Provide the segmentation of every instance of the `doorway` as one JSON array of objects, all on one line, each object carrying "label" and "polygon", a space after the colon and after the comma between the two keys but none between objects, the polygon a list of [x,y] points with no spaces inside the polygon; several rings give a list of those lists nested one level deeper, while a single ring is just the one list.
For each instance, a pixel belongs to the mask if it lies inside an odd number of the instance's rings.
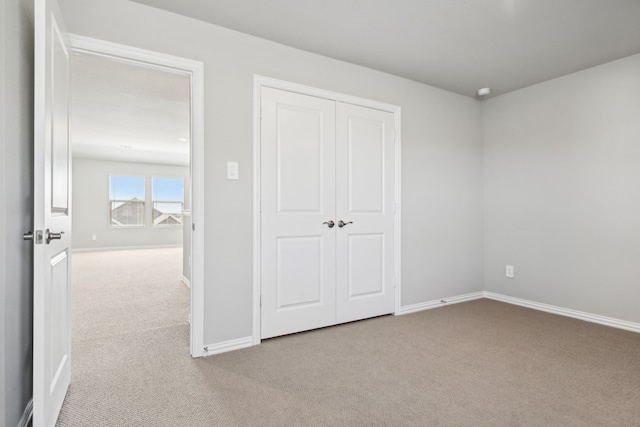
[{"label": "doorway", "polygon": [[[203,355],[203,211],[203,155],[203,64],[198,62],[77,36],[70,36],[74,59],[71,77],[72,93],[73,196],[73,245],[78,279],[94,284],[83,292],[78,291],[73,301],[78,314],[90,314],[109,301],[96,301],[100,280],[115,286],[112,293],[114,310],[107,311],[115,320],[73,326],[86,335],[116,333],[156,327],[179,322],[189,329],[188,352],[195,358]],[[137,305],[131,303],[146,296],[149,301]],[[91,280],[91,274],[97,274],[103,279]],[[124,278],[122,282],[104,278]]]}]

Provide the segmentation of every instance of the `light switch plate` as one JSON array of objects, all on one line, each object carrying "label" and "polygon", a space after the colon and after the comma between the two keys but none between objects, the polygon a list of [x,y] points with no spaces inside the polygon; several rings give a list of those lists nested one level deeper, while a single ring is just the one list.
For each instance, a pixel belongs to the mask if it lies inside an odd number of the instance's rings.
[{"label": "light switch plate", "polygon": [[229,161],[228,163],[227,161],[227,179],[230,180],[238,180],[239,178],[239,167],[238,162],[233,162]]}]

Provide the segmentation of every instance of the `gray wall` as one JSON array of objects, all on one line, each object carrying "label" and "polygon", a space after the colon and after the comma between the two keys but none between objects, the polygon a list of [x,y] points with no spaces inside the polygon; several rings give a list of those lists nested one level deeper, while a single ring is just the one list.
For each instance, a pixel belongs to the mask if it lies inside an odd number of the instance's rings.
[{"label": "gray wall", "polygon": [[[484,150],[485,234],[485,290],[521,298],[634,322],[640,322],[640,155],[640,55],[635,55],[488,100],[482,105]],[[505,264],[515,265],[515,279],[505,279]]]},{"label": "gray wall", "polygon": [[33,83],[33,29],[30,18],[21,1],[0,0],[0,217],[0,425],[16,426],[32,396],[32,293],[33,285],[32,266],[33,260],[31,243],[22,241],[22,234],[31,229],[33,221]]},{"label": "gray wall", "polygon": [[6,253],[6,244],[7,238],[6,234],[7,203],[5,200],[6,190],[6,155],[5,144],[4,142],[7,135],[6,126],[5,108],[6,100],[5,92],[6,82],[6,75],[4,66],[6,60],[5,50],[6,24],[7,20],[5,18],[6,0],[0,0],[0,49],[0,64],[4,64],[0,68],[0,159],[3,171],[0,175],[0,291],[0,308],[1,312],[0,319],[0,412],[1,427],[6,424],[5,413],[6,397],[5,370],[4,361],[6,357],[5,348],[5,318],[4,314],[6,306],[6,278],[5,273],[7,264]]},{"label": "gray wall", "polygon": [[[402,106],[403,218],[402,304],[407,305],[482,290],[482,172],[479,104],[476,100],[369,69],[305,52],[195,20],[124,0],[60,0],[68,29],[73,33],[202,61],[205,65],[205,278],[205,343],[211,344],[251,335],[252,311],[252,83],[253,73]],[[225,180],[226,162],[230,160],[239,162],[240,181]]]},{"label": "gray wall", "polygon": [[[73,196],[73,249],[111,248],[182,245],[183,232],[182,227],[153,227],[151,197],[152,191],[151,180],[152,176],[163,177],[182,177],[188,185],[189,168],[185,167],[139,163],[99,160],[73,157],[73,176],[72,180]],[[109,228],[109,174],[120,175],[137,175],[146,177],[145,227],[125,228]],[[96,241],[91,240],[94,233],[97,237]]]}]

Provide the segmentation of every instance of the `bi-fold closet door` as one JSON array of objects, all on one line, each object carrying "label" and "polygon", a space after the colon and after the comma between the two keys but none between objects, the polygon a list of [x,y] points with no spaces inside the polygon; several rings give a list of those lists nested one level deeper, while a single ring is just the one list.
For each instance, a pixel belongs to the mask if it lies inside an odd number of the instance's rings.
[{"label": "bi-fold closet door", "polygon": [[392,113],[266,87],[261,91],[261,338],[267,338],[390,313],[394,311],[394,206],[395,176],[394,117]]}]

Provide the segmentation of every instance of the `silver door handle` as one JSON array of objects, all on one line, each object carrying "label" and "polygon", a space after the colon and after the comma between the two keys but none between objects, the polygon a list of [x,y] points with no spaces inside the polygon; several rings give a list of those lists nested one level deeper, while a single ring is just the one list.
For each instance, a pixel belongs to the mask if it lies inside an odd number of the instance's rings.
[{"label": "silver door handle", "polygon": [[27,231],[29,232],[23,234],[23,240],[30,241],[34,241],[35,244],[42,244],[43,242],[43,235],[42,230],[38,230],[34,231]]},{"label": "silver door handle", "polygon": [[54,233],[49,230],[47,230],[46,239],[46,243],[48,244],[53,240],[59,240],[62,238],[62,234],[64,234],[64,230],[59,233]]},{"label": "silver door handle", "polygon": [[328,225],[329,228],[333,228],[335,225],[334,221],[331,220],[327,222],[323,222],[323,226],[324,224]]},{"label": "silver door handle", "polygon": [[347,223],[343,222],[345,221],[339,220],[338,224],[339,228],[343,228],[345,226],[353,223],[352,221],[346,222]]}]

